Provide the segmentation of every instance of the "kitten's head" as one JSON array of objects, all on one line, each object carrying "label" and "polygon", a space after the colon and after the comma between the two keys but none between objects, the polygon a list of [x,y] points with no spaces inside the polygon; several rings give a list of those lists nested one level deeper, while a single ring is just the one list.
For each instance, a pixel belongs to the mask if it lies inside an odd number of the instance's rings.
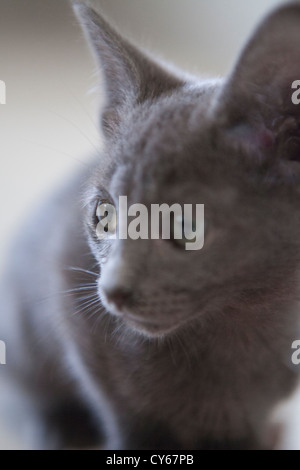
[{"label": "kitten's head", "polygon": [[[99,295],[106,308],[132,328],[148,336],[162,336],[212,315],[227,315],[234,311],[236,321],[251,322],[251,309],[254,322],[274,305],[279,308],[295,288],[294,281],[300,258],[300,193],[300,107],[292,103],[292,83],[300,77],[300,4],[293,4],[278,10],[265,20],[246,47],[228,80],[205,82],[174,75],[151,60],[121,37],[93,10],[77,2],[75,8],[101,66],[106,89],[106,102],[100,118],[107,146],[90,183],[87,210],[87,222],[92,250],[100,264]],[[97,207],[104,202],[118,206],[118,196],[128,196],[128,206],[139,202],[150,209],[151,204],[205,204],[205,241],[202,250],[188,251],[178,239],[99,240],[96,233]]]}]

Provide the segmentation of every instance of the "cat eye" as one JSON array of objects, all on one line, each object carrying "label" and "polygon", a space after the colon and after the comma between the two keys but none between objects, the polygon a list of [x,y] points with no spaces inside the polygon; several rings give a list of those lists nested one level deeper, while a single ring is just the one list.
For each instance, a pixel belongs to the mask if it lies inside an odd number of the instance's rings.
[{"label": "cat eye", "polygon": [[115,206],[105,201],[100,201],[97,205],[95,215],[95,229],[97,238],[101,240],[114,237],[116,233],[117,223],[117,216]]},{"label": "cat eye", "polygon": [[182,216],[176,216],[171,222],[171,241],[176,247],[185,249],[187,243],[190,243],[196,241],[196,236],[192,237],[193,233],[195,232],[196,226],[195,222],[188,219]]}]

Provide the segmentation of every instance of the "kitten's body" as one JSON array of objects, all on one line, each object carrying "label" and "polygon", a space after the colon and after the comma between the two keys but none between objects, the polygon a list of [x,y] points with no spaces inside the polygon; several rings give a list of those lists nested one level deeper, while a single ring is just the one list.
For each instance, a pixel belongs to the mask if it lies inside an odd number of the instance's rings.
[{"label": "kitten's body", "polygon": [[[285,137],[297,139],[294,124],[287,119],[297,117],[291,104],[279,100],[267,82],[265,102],[258,96],[256,83],[251,93],[238,97],[245,83],[233,84],[244,70],[238,67],[231,81],[206,84],[199,82],[187,83],[162,71],[113,34],[109,27],[88,8],[78,8],[102,61],[107,80],[108,101],[103,116],[107,139],[106,152],[89,169],[46,206],[14,250],[15,262],[7,276],[5,322],[0,332],[8,347],[7,378],[18,384],[28,398],[30,415],[46,429],[36,446],[60,447],[71,441],[61,434],[62,422],[69,439],[73,421],[86,437],[95,434],[74,411],[82,405],[90,410],[96,428],[100,422],[107,447],[114,448],[164,448],[168,449],[215,448],[262,448],[272,446],[267,419],[275,405],[292,391],[296,383],[297,373],[290,360],[291,343],[298,335],[299,313],[298,273],[300,262],[300,222],[295,215],[299,212],[300,195],[297,186],[298,164],[289,160]],[[117,240],[113,242],[96,242],[90,221],[93,217],[94,203],[105,194],[115,198],[127,194],[129,203],[205,203],[207,231],[204,249],[196,253],[181,251],[166,240]],[[273,16],[257,35],[271,35],[279,20],[288,21],[292,32],[300,15],[300,7],[290,6]],[[124,308],[115,308],[119,300],[114,291],[121,286],[134,291],[130,302],[123,299]],[[90,306],[86,296],[95,293],[100,264],[99,292],[106,308],[94,297]],[[246,51],[245,68],[251,71],[251,54]],[[88,187],[84,206],[82,200],[82,186]],[[284,76],[284,87],[290,82]]]}]

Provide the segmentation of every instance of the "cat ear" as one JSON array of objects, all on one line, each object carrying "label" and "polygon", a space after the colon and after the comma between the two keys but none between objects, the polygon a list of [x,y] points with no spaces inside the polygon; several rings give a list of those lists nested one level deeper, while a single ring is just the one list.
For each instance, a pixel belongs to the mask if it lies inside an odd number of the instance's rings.
[{"label": "cat ear", "polygon": [[72,1],[73,7],[92,48],[97,61],[100,65],[100,69],[103,75],[106,94],[106,103],[102,118],[103,126],[105,131],[110,131],[116,127],[129,108],[148,99],[152,99],[179,86],[181,81],[176,77],[170,74],[122,37],[98,13],[88,6],[79,1]]},{"label": "cat ear", "polygon": [[300,73],[300,5],[294,2],[277,10],[266,19],[258,29],[242,53],[232,74],[223,87],[215,105],[213,113],[221,129],[225,128],[230,139],[248,150],[251,154],[255,153],[261,159],[266,157],[300,161],[300,108],[297,104],[300,93],[299,87]]}]

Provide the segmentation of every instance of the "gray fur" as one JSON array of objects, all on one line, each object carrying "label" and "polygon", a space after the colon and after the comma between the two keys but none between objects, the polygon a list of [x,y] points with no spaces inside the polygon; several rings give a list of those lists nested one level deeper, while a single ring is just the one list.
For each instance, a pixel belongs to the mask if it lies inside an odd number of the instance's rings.
[{"label": "gray fur", "polygon": [[[291,364],[291,343],[299,334],[300,199],[299,184],[299,111],[291,102],[291,82],[300,77],[300,5],[294,3],[278,10],[266,19],[242,54],[231,76],[225,81],[203,82],[172,75],[122,38],[94,11],[77,1],[74,7],[101,66],[106,85],[107,97],[101,120],[106,136],[106,149],[91,164],[87,171],[64,188],[29,226],[26,236],[18,239],[6,278],[4,320],[9,361],[6,378],[23,390],[36,429],[43,429],[29,446],[37,448],[60,448],[74,442],[66,424],[65,403],[73,413],[78,405],[93,417],[94,430],[82,418],[72,415],[80,434],[75,443],[97,438],[95,428],[101,431],[104,447],[134,449],[268,448],[273,445],[268,420],[275,405],[293,391],[297,381],[297,371]],[[94,235],[93,220],[96,202],[103,198],[117,201],[118,195],[128,195],[128,203],[204,203],[207,228],[204,249],[192,252],[180,250],[167,240],[120,240],[99,242]],[[90,290],[68,291],[86,285]],[[118,308],[117,299],[122,292],[122,307]]]}]

